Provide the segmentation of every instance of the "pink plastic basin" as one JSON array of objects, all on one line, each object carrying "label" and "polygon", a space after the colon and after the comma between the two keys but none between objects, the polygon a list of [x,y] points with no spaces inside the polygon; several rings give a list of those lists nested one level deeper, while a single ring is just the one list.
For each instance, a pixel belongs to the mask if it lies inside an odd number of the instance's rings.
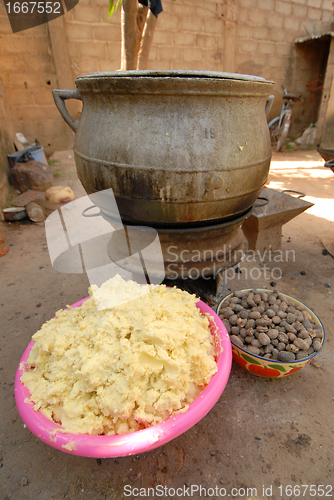
[{"label": "pink plastic basin", "polygon": [[[197,304],[202,313],[209,313],[213,318],[218,329],[215,335],[218,372],[214,376],[198,398],[190,404],[188,410],[184,413],[173,416],[161,423],[143,430],[121,435],[101,436],[81,434],[70,434],[60,432],[61,426],[51,421],[39,411],[34,411],[32,403],[24,401],[30,397],[29,390],[19,381],[23,371],[20,367],[27,359],[34,342],[29,343],[20,361],[15,380],[15,397],[18,410],[23,421],[33,434],[47,444],[59,450],[75,455],[87,457],[104,458],[118,457],[134,455],[150,451],[165,444],[185,432],[201,420],[213,407],[223,392],[230,374],[232,361],[231,341],[225,327],[215,312],[200,300]],[[78,308],[88,297],[72,305]],[[216,326],[211,325],[213,333]]]}]

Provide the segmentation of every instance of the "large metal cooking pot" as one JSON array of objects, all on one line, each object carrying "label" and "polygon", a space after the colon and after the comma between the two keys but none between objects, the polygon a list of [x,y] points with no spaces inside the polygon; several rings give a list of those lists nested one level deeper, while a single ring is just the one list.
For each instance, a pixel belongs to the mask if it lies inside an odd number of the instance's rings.
[{"label": "large metal cooking pot", "polygon": [[[112,187],[123,221],[157,227],[177,227],[210,224],[239,217],[253,205],[266,181],[271,159],[271,146],[265,111],[271,100],[270,94],[274,83],[258,77],[236,74],[188,71],[129,71],[86,74],[76,79],[77,90],[53,90],[55,102],[63,118],[76,133],[74,151],[78,175],[88,195]],[[75,120],[69,115],[64,101],[71,98],[82,100],[83,110],[79,120]]]}]

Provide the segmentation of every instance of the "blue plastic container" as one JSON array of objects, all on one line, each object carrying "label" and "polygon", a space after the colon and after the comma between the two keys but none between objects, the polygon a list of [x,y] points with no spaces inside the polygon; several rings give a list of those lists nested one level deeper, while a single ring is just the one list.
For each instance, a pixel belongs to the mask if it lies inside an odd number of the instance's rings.
[{"label": "blue plastic container", "polygon": [[8,158],[10,166],[13,167],[15,163],[19,162],[21,157],[26,153],[30,153],[34,160],[42,163],[46,165],[48,165],[44,151],[44,148],[40,146],[31,146],[29,147],[24,149],[16,152],[12,154],[8,155]]}]

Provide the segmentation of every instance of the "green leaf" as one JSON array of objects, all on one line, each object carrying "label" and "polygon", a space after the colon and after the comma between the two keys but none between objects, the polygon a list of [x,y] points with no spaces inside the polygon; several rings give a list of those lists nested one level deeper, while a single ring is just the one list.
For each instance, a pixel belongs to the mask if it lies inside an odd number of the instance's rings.
[{"label": "green leaf", "polygon": [[268,367],[270,367],[277,370],[282,371],[280,372],[285,373],[286,371],[286,369],[280,365],[279,364],[275,365],[277,364],[268,364]]},{"label": "green leaf", "polygon": [[[109,0],[109,4],[108,9],[109,16],[112,16],[114,12],[116,13],[119,6],[122,2],[123,0]],[[116,1],[116,5],[115,6],[115,1]]]},{"label": "green leaf", "polygon": [[253,358],[252,359],[249,355],[248,357],[247,355],[242,353],[241,356],[243,359],[252,364],[259,365],[261,365],[261,363],[257,361]]}]

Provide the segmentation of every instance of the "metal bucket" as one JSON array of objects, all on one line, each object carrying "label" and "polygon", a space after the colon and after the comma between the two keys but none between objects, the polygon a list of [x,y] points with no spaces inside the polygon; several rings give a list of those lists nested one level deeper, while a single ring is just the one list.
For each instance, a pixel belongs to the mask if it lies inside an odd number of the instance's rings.
[{"label": "metal bucket", "polygon": [[[274,84],[258,77],[235,74],[186,71],[131,71],[110,73],[94,73],[76,78],[77,90],[53,90],[55,102],[64,119],[76,133],[74,152],[78,175],[88,194],[112,188],[123,221],[156,227],[174,227],[211,225],[242,216],[254,204],[266,181],[271,159],[271,146],[266,117],[271,99],[270,93]],[[79,120],[75,120],[69,115],[64,101],[71,98],[83,100],[83,111]]]}]

